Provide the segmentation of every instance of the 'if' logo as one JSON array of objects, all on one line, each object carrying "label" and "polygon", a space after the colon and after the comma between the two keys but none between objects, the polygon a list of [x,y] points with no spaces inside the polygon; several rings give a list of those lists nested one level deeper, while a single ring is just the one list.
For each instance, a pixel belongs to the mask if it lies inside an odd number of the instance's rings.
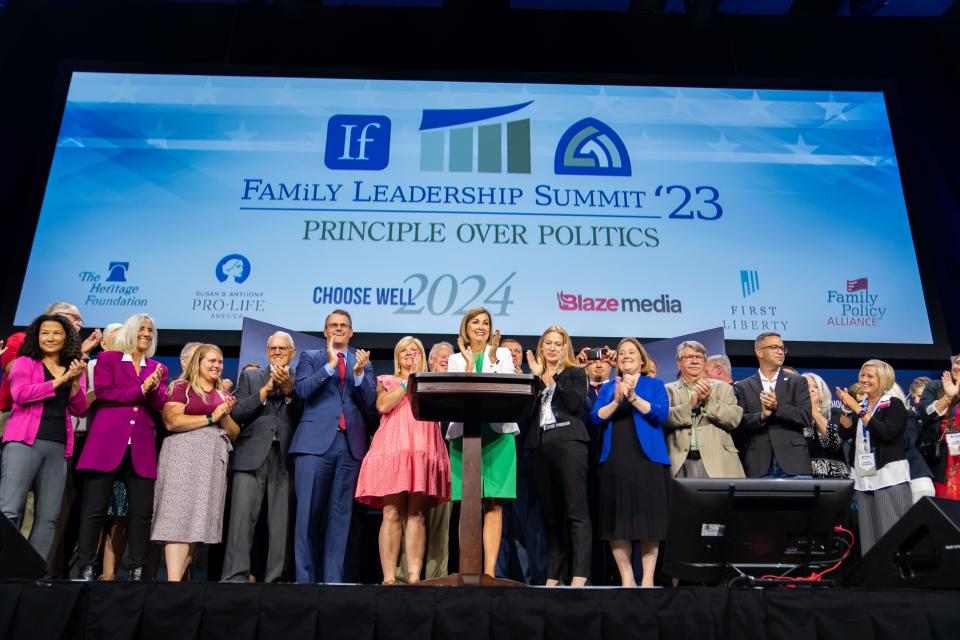
[{"label": "'if' logo", "polygon": [[328,122],[324,163],[327,168],[334,170],[365,170],[378,171],[387,167],[389,160],[391,122],[386,116],[351,115],[333,115]]}]

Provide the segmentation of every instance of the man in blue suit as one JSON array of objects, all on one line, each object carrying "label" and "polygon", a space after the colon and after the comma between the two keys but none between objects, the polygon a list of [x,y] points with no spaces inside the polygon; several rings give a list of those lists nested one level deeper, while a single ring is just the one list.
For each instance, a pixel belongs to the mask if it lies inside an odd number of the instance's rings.
[{"label": "man in blue suit", "polygon": [[[355,492],[361,461],[368,448],[367,423],[376,419],[376,385],[368,351],[349,348],[349,341],[353,334],[350,313],[337,308],[325,320],[326,349],[307,350],[301,355],[295,377],[295,394],[304,401],[303,413],[289,449],[294,465],[294,485],[296,497],[295,548],[296,579],[298,583],[316,583],[321,576],[324,583],[343,582],[343,569]],[[321,530],[324,534],[321,548],[317,535]]]}]

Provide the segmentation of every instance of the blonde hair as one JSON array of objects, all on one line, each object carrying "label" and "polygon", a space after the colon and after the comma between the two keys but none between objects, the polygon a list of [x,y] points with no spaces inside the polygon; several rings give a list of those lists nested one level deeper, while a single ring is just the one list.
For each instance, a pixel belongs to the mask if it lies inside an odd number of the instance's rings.
[{"label": "blonde hair", "polygon": [[889,392],[895,383],[895,371],[889,364],[884,361],[877,359],[870,359],[863,364],[860,369],[860,375],[866,367],[871,366],[875,368],[879,382],[884,393]]},{"label": "blonde hair", "polygon": [[421,341],[417,338],[410,336],[405,336],[399,340],[394,350],[394,375],[400,375],[402,372],[400,364],[400,353],[404,350],[411,344],[415,346],[420,356],[420,367],[412,373],[422,373],[426,371],[426,357],[425,350]]},{"label": "blonde hair", "polygon": [[[650,364],[651,360],[641,343],[635,337],[626,337],[619,342],[616,350],[619,355],[620,348],[627,343],[634,345],[638,350],[641,356],[642,362],[640,370],[640,374],[646,376],[650,371]],[[618,373],[621,373],[618,356],[616,368]]]},{"label": "blonde hair", "polygon": [[[183,371],[175,383],[184,382],[186,386],[185,394],[188,401],[190,390],[194,390],[205,403],[207,399],[207,394],[200,385],[200,363],[207,353],[214,351],[223,357],[222,351],[217,345],[209,344],[200,344],[196,349],[187,366]],[[222,401],[226,400],[223,390],[222,375],[214,383],[214,390]]]},{"label": "blonde hair", "polygon": [[137,338],[140,328],[145,322],[149,321],[153,327],[151,343],[143,355],[148,358],[152,358],[156,351],[158,340],[158,333],[155,322],[150,315],[142,313],[136,313],[127,318],[121,326],[116,338],[113,343],[114,350],[127,354],[131,354],[136,350],[137,342]]},{"label": "blonde hair", "polygon": [[460,323],[459,336],[463,341],[465,345],[469,345],[470,341],[467,335],[467,326],[470,321],[482,314],[486,314],[490,322],[490,333],[487,338],[488,345],[494,331],[492,315],[488,310],[483,307],[474,307],[465,313]]},{"label": "blonde hair", "polygon": [[563,355],[560,364],[562,368],[579,366],[575,358],[570,337],[567,331],[562,327],[558,325],[552,325],[543,332],[538,342],[536,350],[536,358],[541,367],[545,367],[546,363],[542,345],[547,334],[552,333],[557,333],[561,335],[565,346]]}]

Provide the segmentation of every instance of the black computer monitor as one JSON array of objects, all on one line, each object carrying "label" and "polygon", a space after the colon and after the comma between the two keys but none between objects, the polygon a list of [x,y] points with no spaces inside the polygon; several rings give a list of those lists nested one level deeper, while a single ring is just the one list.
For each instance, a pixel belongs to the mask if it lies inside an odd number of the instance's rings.
[{"label": "black computer monitor", "polygon": [[853,482],[848,480],[691,479],[675,479],[673,483],[663,572],[672,577],[690,581],[719,583],[738,574],[734,567],[747,575],[780,574],[788,573],[799,577],[806,567],[838,560],[846,548],[835,539],[834,526],[849,522],[853,493]]}]

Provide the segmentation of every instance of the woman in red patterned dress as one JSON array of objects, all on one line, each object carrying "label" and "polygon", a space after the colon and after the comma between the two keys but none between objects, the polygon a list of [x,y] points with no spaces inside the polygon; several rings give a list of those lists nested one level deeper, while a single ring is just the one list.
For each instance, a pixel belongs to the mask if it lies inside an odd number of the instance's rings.
[{"label": "woman in red patterned dress", "polygon": [[421,341],[407,335],[396,344],[394,355],[395,374],[378,377],[376,406],[382,415],[381,424],[361,465],[356,494],[356,500],[373,507],[383,509],[383,519],[379,534],[379,548],[384,584],[395,584],[401,537],[404,541],[408,573],[407,583],[419,582],[425,551],[425,513],[431,506],[450,500],[450,469],[448,453],[438,423],[418,421],[414,418],[406,389],[409,374],[425,371],[426,356]]}]

